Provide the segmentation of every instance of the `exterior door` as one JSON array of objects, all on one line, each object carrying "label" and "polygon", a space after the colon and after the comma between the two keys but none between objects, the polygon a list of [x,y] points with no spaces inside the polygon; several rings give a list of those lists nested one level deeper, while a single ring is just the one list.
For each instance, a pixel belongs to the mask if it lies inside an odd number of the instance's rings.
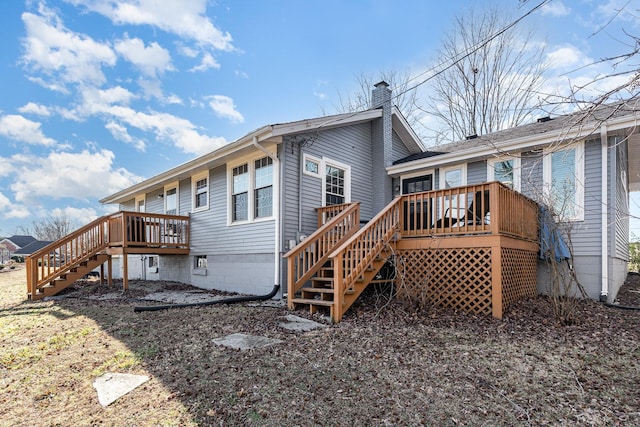
[{"label": "exterior door", "polygon": [[[404,230],[421,230],[430,228],[433,222],[433,207],[430,202],[429,197],[421,200],[423,201],[413,200],[404,202]],[[433,174],[428,174],[420,176],[402,179],[402,195],[431,191],[433,188]]]}]

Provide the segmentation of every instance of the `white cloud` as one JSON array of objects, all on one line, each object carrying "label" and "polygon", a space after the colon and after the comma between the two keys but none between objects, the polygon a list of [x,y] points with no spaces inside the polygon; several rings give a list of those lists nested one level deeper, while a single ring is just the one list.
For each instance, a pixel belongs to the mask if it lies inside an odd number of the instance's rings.
[{"label": "white cloud", "polygon": [[13,140],[30,144],[37,145],[51,146],[55,144],[55,140],[44,135],[41,129],[41,124],[27,119],[20,115],[6,115],[4,116],[0,116],[0,135],[4,136]]},{"label": "white cloud", "polygon": [[169,51],[160,46],[157,42],[153,42],[145,47],[144,41],[138,38],[126,38],[121,40],[116,41],[114,46],[116,51],[127,60],[133,64],[145,75],[151,77],[156,77],[166,71],[170,71],[175,70],[171,63],[171,58]]},{"label": "white cloud", "polygon": [[552,68],[569,71],[574,68],[589,64],[592,61],[582,52],[577,48],[568,44],[567,46],[558,47],[554,49],[547,54],[547,61]]},{"label": "white cloud", "polygon": [[22,58],[24,62],[36,70],[42,71],[50,75],[54,81],[95,84],[103,84],[106,80],[102,70],[102,65],[113,66],[116,62],[116,55],[108,45],[97,42],[88,36],[72,32],[65,28],[56,16],[49,10],[41,7],[40,11],[44,16],[34,14],[26,12],[22,14],[22,19],[25,25],[27,35],[23,40],[23,45],[25,52]]},{"label": "white cloud", "polygon": [[47,82],[43,79],[39,77],[26,76],[28,80],[32,82],[41,86],[42,87],[52,91],[58,92],[64,94],[69,94],[69,90],[63,85],[61,85],[55,82]]},{"label": "white cloud", "polygon": [[75,5],[82,5],[90,10],[108,17],[114,24],[152,25],[165,31],[196,42],[202,45],[211,47],[218,50],[229,51],[233,50],[232,37],[228,32],[223,32],[213,24],[206,14],[207,0],[188,0],[161,2],[154,0],[121,0],[117,1],[107,0],[66,0]]},{"label": "white cloud", "polygon": [[214,95],[209,97],[205,98],[209,100],[209,105],[217,116],[228,119],[234,123],[240,123],[244,122],[244,118],[240,112],[238,112],[232,98],[226,96],[220,95]]},{"label": "white cloud", "polygon": [[43,105],[34,103],[35,102],[29,102],[23,106],[18,109],[18,111],[24,114],[32,114],[47,117],[51,115],[49,108]]},{"label": "white cloud", "polygon": [[181,43],[177,43],[177,48],[178,52],[184,56],[191,58],[194,58],[198,56],[198,50],[195,49],[191,47],[185,45]]},{"label": "white cloud", "polygon": [[77,208],[68,206],[63,208],[55,208],[51,211],[46,211],[46,216],[50,215],[56,217],[64,217],[69,219],[72,224],[81,225],[86,224],[98,218],[98,215],[95,209],[91,208]]},{"label": "white cloud", "polygon": [[113,169],[114,153],[104,149],[96,152],[83,151],[78,153],[64,152],[51,152],[47,157],[40,157],[25,155],[13,155],[10,160],[14,165],[16,173],[14,182],[10,186],[15,195],[15,200],[27,205],[36,204],[44,198],[55,199],[69,198],[81,200],[100,197],[116,192],[142,179],[121,168]]},{"label": "white cloud", "polygon": [[128,133],[127,128],[116,122],[110,121],[105,124],[105,128],[109,131],[114,138],[132,145],[139,151],[144,152],[146,148],[146,145],[144,141],[133,137]]},{"label": "white cloud", "polygon": [[564,5],[564,3],[560,0],[555,0],[546,4],[542,7],[541,11],[543,15],[549,15],[558,17],[561,16],[566,16],[571,13],[571,9]]},{"label": "white cloud", "polygon": [[220,68],[220,65],[211,54],[207,52],[208,53],[204,53],[200,64],[191,68],[189,71],[192,72],[198,72],[205,71],[208,69],[213,68],[217,69]]},{"label": "white cloud", "polygon": [[163,99],[163,103],[168,104],[183,104],[183,102],[181,98],[174,94],[167,96]]}]

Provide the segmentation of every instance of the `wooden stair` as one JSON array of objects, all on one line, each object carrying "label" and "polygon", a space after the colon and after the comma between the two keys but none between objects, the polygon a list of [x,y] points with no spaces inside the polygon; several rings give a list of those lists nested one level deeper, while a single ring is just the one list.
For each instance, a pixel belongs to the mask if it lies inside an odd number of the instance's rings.
[{"label": "wooden stair", "polygon": [[[308,306],[311,314],[321,311],[327,311],[331,318],[335,319],[338,311],[335,306],[335,280],[334,275],[333,260],[329,260],[309,281],[310,286],[301,287],[291,299],[294,308],[298,308]],[[384,251],[372,261],[359,278],[354,282],[352,286],[344,291],[344,297],[340,309],[341,314],[347,311],[370,284],[374,283],[378,283],[385,280],[376,279],[377,274],[384,265],[389,254],[388,252]]]},{"label": "wooden stair", "polygon": [[37,289],[36,292],[29,293],[29,299],[36,300],[55,295],[74,283],[96,268],[106,262],[110,257],[110,255],[103,253],[91,255],[85,260],[76,264],[76,265],[64,273],[61,274],[47,284]]}]

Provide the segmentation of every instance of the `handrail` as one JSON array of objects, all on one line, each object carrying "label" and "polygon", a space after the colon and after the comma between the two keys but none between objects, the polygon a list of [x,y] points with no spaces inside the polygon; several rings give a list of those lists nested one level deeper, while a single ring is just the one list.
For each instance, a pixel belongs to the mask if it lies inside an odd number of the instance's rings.
[{"label": "handrail", "polygon": [[189,218],[183,216],[155,214],[136,212],[121,211],[110,215],[101,217],[26,257],[27,284],[28,292],[31,296],[52,281],[68,272],[79,264],[109,247],[164,247],[189,248]]},{"label": "handrail", "polygon": [[402,237],[426,237],[440,235],[500,234],[533,241],[537,240],[537,206],[535,202],[522,194],[509,188],[500,182],[492,182],[410,194],[401,196]]},{"label": "handrail", "polygon": [[355,233],[359,227],[360,215],[360,203],[356,201],[336,215],[284,255],[288,262],[288,287],[289,305],[293,304],[291,300],[295,294],[326,262],[331,251]]},{"label": "handrail", "polygon": [[82,227],[61,239],[50,244],[26,257],[27,285],[29,294],[33,295],[41,288],[52,280],[66,273],[79,263],[84,261],[107,246],[107,217],[103,216]]},{"label": "handrail", "polygon": [[316,208],[317,216],[317,228],[319,228],[329,221],[334,217],[347,208],[353,204],[351,203],[343,203],[345,204],[330,205]]},{"label": "handrail", "polygon": [[331,253],[328,258],[333,260],[334,272],[334,297],[335,317],[334,322],[340,322],[343,311],[342,307],[346,292],[352,289],[356,281],[376,257],[382,252],[385,247],[395,236],[400,226],[400,206],[402,198],[398,196],[361,229]]}]

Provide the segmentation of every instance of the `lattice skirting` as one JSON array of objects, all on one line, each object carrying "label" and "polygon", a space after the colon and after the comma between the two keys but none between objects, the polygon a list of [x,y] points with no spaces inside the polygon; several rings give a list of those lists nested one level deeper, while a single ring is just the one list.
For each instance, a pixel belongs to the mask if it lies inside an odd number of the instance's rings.
[{"label": "lattice skirting", "polygon": [[502,299],[503,309],[520,299],[530,297],[534,297],[537,293],[537,278],[536,274],[537,262],[537,253],[535,252],[510,248],[501,248],[502,280]]},{"label": "lattice skirting", "polygon": [[398,298],[423,308],[432,305],[449,307],[456,310],[479,314],[497,314],[501,317],[502,313],[493,313],[492,298],[492,250],[500,250],[501,270],[502,274],[501,281],[495,289],[502,290],[502,309],[520,298],[536,295],[536,253],[519,249],[505,248],[478,247],[476,248],[437,248],[402,250],[397,251],[397,267],[396,286]]}]

